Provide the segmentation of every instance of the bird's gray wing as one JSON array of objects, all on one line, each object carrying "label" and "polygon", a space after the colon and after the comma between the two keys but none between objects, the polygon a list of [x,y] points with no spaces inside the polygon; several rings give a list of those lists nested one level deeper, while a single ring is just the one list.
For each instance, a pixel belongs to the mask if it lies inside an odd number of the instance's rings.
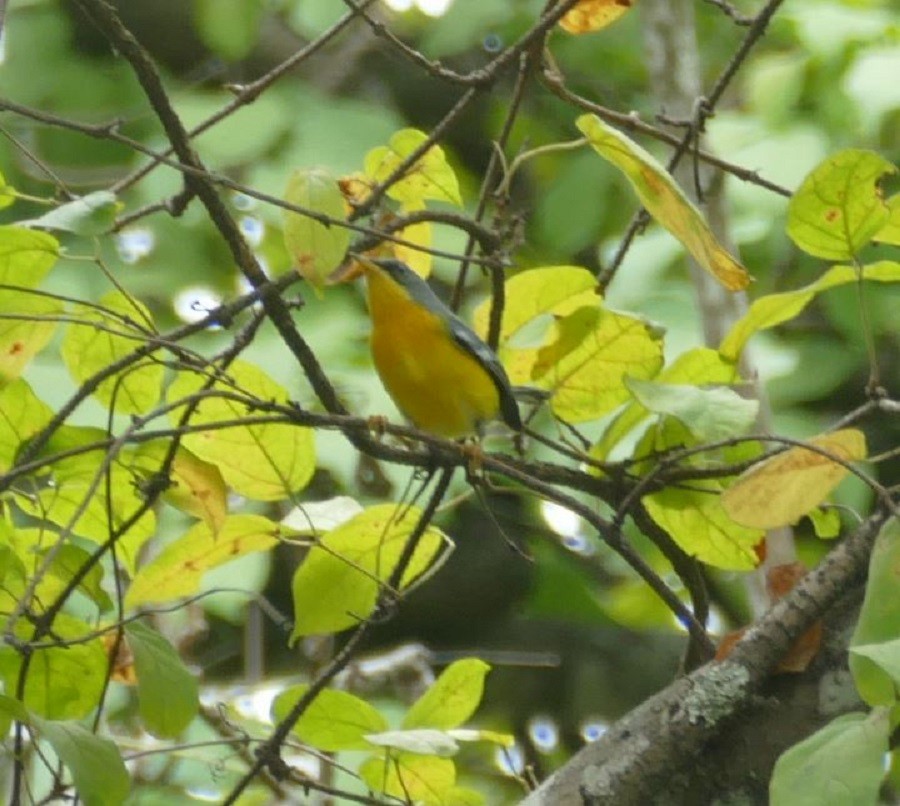
[{"label": "bird's gray wing", "polygon": [[502,419],[513,429],[517,431],[522,430],[522,425],[519,410],[515,399],[510,381],[505,370],[496,355],[462,320],[451,313],[450,324],[451,332],[456,343],[466,351],[472,355],[484,366],[494,383],[498,392]]}]

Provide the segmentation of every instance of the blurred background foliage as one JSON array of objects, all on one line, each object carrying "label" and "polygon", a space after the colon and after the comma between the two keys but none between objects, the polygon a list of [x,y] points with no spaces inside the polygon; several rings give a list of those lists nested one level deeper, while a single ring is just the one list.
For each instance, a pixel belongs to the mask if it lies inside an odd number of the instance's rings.
[{"label": "blurred background foliage", "polygon": [[[495,664],[482,712],[519,734],[530,760],[543,772],[585,737],[665,683],[676,668],[682,635],[669,612],[615,560],[587,565],[583,556],[604,550],[587,542],[570,514],[498,493],[491,501],[496,523],[472,499],[446,509],[440,522],[458,544],[451,562],[377,632],[380,645],[422,640],[440,660],[476,652]],[[895,163],[900,155],[900,28],[892,0],[794,0],[783,7],[707,127],[713,151],[790,189],[829,152],[849,146],[877,149]],[[324,166],[337,175],[360,170],[365,153],[405,125],[427,130],[451,107],[461,90],[412,66],[358,22],[255,100],[195,140],[208,166],[262,192],[280,196],[293,168]],[[226,85],[252,81],[329,28],[348,8],[339,0],[129,0],[117,4],[125,21],[163,67],[175,108],[189,126],[201,121],[232,99]],[[8,8],[0,71],[0,93],[14,101],[88,124],[120,123],[120,131],[159,151],[167,144],[129,69],[66,0],[13,0]],[[160,212],[141,219],[110,238],[65,240],[68,257],[52,275],[50,289],[76,298],[97,299],[110,284],[86,257],[99,253],[110,274],[149,305],[162,329],[193,317],[240,289],[239,279],[216,232],[196,203],[177,219]],[[752,356],[771,396],[776,430],[794,437],[810,436],[861,401],[867,370],[854,289],[825,293],[801,318],[755,339]],[[615,170],[584,148],[530,160],[513,184],[513,212],[523,228],[514,268],[573,263],[598,271],[612,254],[637,203]],[[145,161],[125,147],[3,113],[0,117],[0,168],[11,185],[32,197],[54,197],[60,184],[76,194],[111,186]],[[544,0],[435,0],[414,4],[392,0],[372,7],[400,37],[428,56],[458,70],[472,70],[531,26]],[[553,57],[573,90],[606,106],[652,121],[656,112],[647,78],[639,2],[636,12],[599,34],[576,37],[557,30],[550,39]],[[665,231],[651,225],[630,250],[607,295],[610,306],[642,314],[666,327],[669,357],[702,339],[683,251]],[[297,316],[301,330],[356,413],[396,413],[371,368],[366,341],[368,324],[360,289],[342,288],[306,298]],[[301,661],[286,649],[285,635],[246,607],[246,598],[209,598],[204,631],[189,651],[208,679],[249,679],[316,664],[317,648],[307,643]],[[783,231],[787,200],[729,176],[730,230],[755,280],[753,295],[805,285],[825,267],[794,249]],[[442,140],[472,211],[492,145],[508,107],[513,75],[475,101]],[[309,500],[346,493],[369,501],[400,494],[408,471],[363,461],[341,436],[319,435],[320,465]],[[576,138],[573,109],[535,83],[528,88],[510,141],[512,151]],[[254,555],[209,576],[208,585],[254,585],[289,613],[289,581],[297,558]],[[283,270],[289,262],[281,240],[281,211],[240,194],[227,195],[247,237],[271,270]],[[701,66],[708,86],[730,60],[744,32],[710,3],[696,3]],[[887,387],[900,382],[900,288],[881,286],[868,297]],[[314,398],[273,331],[264,327],[247,353],[307,406]],[[75,390],[53,350],[43,352],[25,376],[44,400],[57,406]],[[160,166],[121,195],[126,214],[179,192],[177,172]],[[719,574],[717,617],[723,630],[747,615],[734,581]],[[24,201],[0,213],[0,223],[42,213],[41,204]],[[456,229],[437,228],[434,246],[461,252],[464,239]],[[486,280],[474,271],[464,306],[469,311],[487,292]],[[434,282],[445,292],[458,266],[438,258]],[[74,421],[102,425],[106,415],[98,404],[86,403]],[[227,342],[225,335],[207,332],[193,344],[208,354]],[[866,491],[848,482],[841,502],[863,509]],[[247,635],[266,636],[264,655],[244,649]],[[898,441],[898,434],[872,435],[871,453]],[[510,550],[507,537],[526,548],[531,561]],[[741,0],[733,5],[749,14],[760,4]],[[665,148],[642,142],[664,160]],[[184,632],[195,612],[179,616]],[[810,560],[821,549],[807,542]],[[53,175],[27,157],[35,154]]]}]

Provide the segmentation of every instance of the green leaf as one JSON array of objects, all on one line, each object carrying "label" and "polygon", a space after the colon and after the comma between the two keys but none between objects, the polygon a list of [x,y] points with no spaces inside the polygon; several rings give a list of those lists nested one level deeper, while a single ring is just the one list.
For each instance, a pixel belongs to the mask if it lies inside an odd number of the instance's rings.
[{"label": "green leaf", "polygon": [[[61,350],[64,363],[75,381],[80,385],[110,365],[132,353],[152,336],[152,321],[149,312],[143,304],[116,290],[101,297],[98,303],[105,311],[91,305],[76,306],[72,313],[84,324],[68,324]],[[102,404],[118,413],[133,414],[145,413],[159,402],[164,371],[163,365],[146,357],[120,374],[102,381],[93,394]]]},{"label": "green leaf", "polygon": [[[404,176],[387,190],[387,196],[408,205],[416,205],[428,199],[444,201],[460,206],[462,202],[456,176],[446,159],[443,149],[435,143],[411,167]],[[421,146],[428,138],[427,134],[419,130],[408,128],[399,131],[392,135],[387,146],[378,146],[365,156],[364,167],[366,176],[376,183],[384,182],[399,167],[401,163]]]},{"label": "green leaf", "polygon": [[21,444],[36,434],[52,417],[53,411],[35,396],[29,385],[23,380],[19,379],[0,387],[0,472],[8,471],[14,462],[16,454]]},{"label": "green leaf", "polygon": [[100,190],[61,205],[39,217],[19,223],[32,227],[70,232],[83,236],[97,235],[108,232],[112,228],[115,218],[122,206],[113,193],[107,190]]},{"label": "green leaf", "polygon": [[0,730],[4,736],[8,736],[13,721],[28,722],[30,718],[24,706],[17,700],[4,694],[0,694]]},{"label": "green leaf", "polygon": [[882,528],[876,540],[869,563],[869,571],[864,600],[850,646],[849,667],[862,700],[873,706],[894,703],[897,697],[897,686],[890,674],[864,653],[856,653],[854,648],[893,642],[900,637],[900,599],[897,595],[898,571],[900,567],[900,520],[892,517]]},{"label": "green leaf", "polygon": [[878,153],[857,149],[846,149],[831,156],[817,166],[805,179],[791,199],[788,209],[787,232],[797,246],[811,255],[829,260],[853,260],[858,251],[889,221],[889,212],[877,184],[883,175],[896,173],[897,168]]},{"label": "green leaf", "polygon": [[[689,350],[679,356],[655,377],[656,382],[672,384],[729,384],[738,380],[738,370],[734,363],[725,359],[713,349],[702,347]],[[635,400],[623,409],[610,424],[599,441],[592,447],[590,453],[593,458],[604,461],[616,445],[649,415],[649,410]]]},{"label": "green leaf", "polygon": [[[367,734],[384,732],[388,726],[386,718],[369,703],[347,692],[333,689],[325,689],[318,694],[297,722],[292,731],[300,740],[322,751],[329,752],[344,750],[371,750],[371,745],[365,738]],[[272,718],[278,723],[285,718],[300,699],[309,690],[309,685],[297,685],[284,690],[274,701],[272,707]]]},{"label": "green leaf", "polygon": [[[53,636],[62,641],[75,639],[80,641],[66,646],[38,648],[33,651],[25,686],[24,704],[32,713],[52,719],[80,719],[88,715],[98,704],[107,671],[107,656],[100,638],[93,638],[80,642],[86,636],[94,632],[94,628],[62,612],[53,621]],[[12,647],[5,646],[0,649],[0,672],[7,691],[16,691],[22,659]],[[29,641],[34,629],[20,621],[15,627],[16,637]]]},{"label": "green leaf", "polygon": [[626,385],[636,398],[645,408],[654,413],[674,416],[683,423],[700,442],[713,442],[745,434],[755,422],[759,407],[758,401],[743,398],[731,389],[719,387],[706,389],[682,384],[672,384],[626,378]]},{"label": "green leaf", "polygon": [[24,291],[0,289],[0,379],[9,380],[19,377],[32,358],[44,349],[50,341],[57,326],[55,319],[63,313],[63,304],[55,300]]},{"label": "green leaf", "polygon": [[32,721],[40,736],[48,742],[70,773],[79,796],[86,806],[118,806],[124,803],[131,788],[131,780],[115,743],[108,739],[98,736],[76,722],[60,722],[42,719],[35,716]]},{"label": "green leaf", "polygon": [[97,442],[101,447],[52,461],[51,485],[45,485],[40,479],[37,493],[15,492],[15,502],[21,510],[37,518],[48,521],[99,544],[105,543],[112,529],[120,529],[126,522],[130,523],[128,530],[117,542],[118,557],[132,571],[137,553],[156,528],[155,513],[148,508],[135,523],[131,522],[134,515],[145,503],[138,485],[140,477],[131,464],[133,449],[124,449],[109,467],[109,487],[100,474],[106,457],[104,446],[108,434],[99,428],[64,426],[56,430],[40,457],[49,459],[59,453],[79,450]]},{"label": "green leaf", "polygon": [[[834,266],[816,281],[796,290],[764,296],[754,301],[745,315],[733,326],[722,342],[719,349],[723,357],[731,361],[736,361],[749,338],[756,332],[773,327],[799,315],[816,295],[828,289],[858,281],[860,274],[853,266]],[[900,263],[893,261],[880,261],[863,267],[862,274],[863,279],[878,282],[900,282]]]},{"label": "green leaf", "polygon": [[177,653],[165,637],[142,623],[135,621],[126,626],[127,641],[133,655],[137,679],[139,710],[145,726],[156,737],[174,738],[180,735],[192,721],[199,709],[199,696],[197,680],[188,670]]},{"label": "green leaf", "polygon": [[402,724],[405,729],[422,728],[432,728],[444,730],[458,727],[470,718],[480,704],[483,693],[485,677],[490,670],[491,666],[478,658],[469,658],[457,661],[450,665],[414,704],[407,713]]},{"label": "green leaf", "polygon": [[[324,224],[310,217],[286,209],[283,214],[284,222],[283,230],[285,246],[298,272],[319,290],[328,277],[344,260],[351,241],[351,231],[343,226]],[[339,221],[346,221],[346,203],[337,182],[327,171],[320,169],[298,169],[292,173],[285,191],[285,201]]]},{"label": "green leaf", "polygon": [[[190,421],[193,426],[212,426],[209,430],[186,434],[181,438],[184,446],[203,460],[217,466],[228,485],[241,495],[261,501],[282,500],[305,487],[315,470],[314,438],[312,429],[289,423],[265,423],[216,428],[217,423],[245,419],[252,411],[252,399],[278,403],[288,403],[288,393],[261,369],[244,361],[237,361],[228,368],[227,378],[216,381],[213,390],[246,398],[250,403],[225,397],[208,397],[200,402]],[[167,392],[170,404],[199,393],[207,383],[207,377],[194,373],[180,373]],[[169,414],[173,422],[178,422],[183,410],[177,407]]]},{"label": "green leaf", "polygon": [[[40,612],[66,590],[73,577],[85,567],[91,555],[86,550],[73,544],[55,545],[60,538],[56,533],[37,528],[16,528],[9,539],[29,577],[33,576],[43,565],[46,555],[52,551],[52,560],[43,572],[34,593],[35,601],[34,610]],[[102,585],[104,570],[103,564],[94,564],[84,576],[76,589],[93,601],[104,612],[112,607],[112,602]],[[7,579],[0,595],[0,601],[6,596],[10,596],[13,607],[16,599],[25,592],[26,585],[24,576],[20,582]]]},{"label": "green leaf", "polygon": [[262,0],[194,0],[193,6],[195,25],[203,43],[218,55],[229,61],[238,61],[249,55],[257,41],[264,10]]},{"label": "green leaf", "polygon": [[850,653],[870,659],[890,676],[895,686],[895,702],[897,689],[900,688],[900,636],[890,641],[874,644],[858,645],[850,648]]},{"label": "green leaf", "polygon": [[700,213],[661,164],[648,152],[594,115],[586,114],[576,119],[576,126],[585,134],[594,150],[622,171],[631,184],[643,205],[654,218],[682,243],[701,267],[712,274],[729,290],[742,290],[750,284],[751,278],[744,267],[719,243]]},{"label": "green leaf", "polygon": [[368,759],[359,767],[359,773],[365,783],[374,791],[399,798],[406,803],[415,803],[427,806],[459,806],[459,802],[452,799],[455,793],[456,769],[452,760],[435,756],[424,756],[405,753],[392,753],[388,758],[374,757]]},{"label": "green leaf", "polygon": [[887,709],[877,709],[870,714],[852,713],[839,717],[780,756],[773,771],[769,792],[771,806],[842,806],[846,804],[875,804],[884,774],[883,758],[888,748],[889,719]]},{"label": "green leaf", "polygon": [[[294,575],[292,586],[295,620],[291,643],[303,636],[330,633],[352,627],[371,614],[376,604],[380,583],[389,578],[422,512],[417,508],[388,503],[371,507],[325,535],[311,550]],[[422,536],[404,576],[401,587],[407,587],[428,568],[447,539],[441,531],[430,526]]]},{"label": "green leaf", "polygon": [[873,238],[874,241],[900,246],[900,193],[897,193],[888,199],[886,203],[889,214],[889,218],[882,228],[877,231]]},{"label": "green leaf", "polygon": [[[597,303],[600,297],[597,291],[597,278],[583,267],[564,265],[536,268],[521,272],[507,280],[505,284],[505,302],[500,332],[500,344],[504,343],[527,324],[545,315],[565,316],[582,307]],[[478,306],[473,315],[473,327],[482,337],[486,337],[488,331],[491,302],[488,298]]]},{"label": "green leaf", "polygon": [[564,421],[575,423],[597,419],[629,398],[624,377],[647,378],[655,376],[662,364],[662,341],[647,323],[638,318],[586,305],[554,323],[550,343],[536,350],[504,351],[512,367],[521,359],[531,364],[530,379],[552,393],[551,404],[553,412]]},{"label": "green leaf", "polygon": [[49,234],[17,226],[6,225],[0,227],[0,284],[31,288],[37,287],[59,258],[59,242]]},{"label": "green leaf", "polygon": [[817,507],[806,514],[812,523],[816,536],[821,539],[832,539],[838,536],[840,532],[841,522],[839,511],[833,507]]},{"label": "green leaf", "polygon": [[215,533],[205,522],[199,522],[181,537],[170,543],[151,561],[142,567],[134,578],[125,598],[126,607],[133,608],[143,604],[167,602],[198,593],[204,572],[250,552],[267,550],[277,544],[282,529],[275,522],[258,515],[241,514],[228,516]]},{"label": "green leaf", "polygon": [[654,521],[671,536],[686,553],[705,563],[719,568],[733,570],[748,570],[756,567],[758,561],[753,548],[763,540],[764,532],[760,529],[753,529],[738,525],[726,513],[722,506],[721,496],[711,493],[684,489],[670,488],[645,496],[642,500]]},{"label": "green leaf", "polygon": [[451,757],[459,751],[459,745],[447,732],[430,728],[385,731],[380,733],[367,734],[365,738],[370,744],[420,755],[431,755],[443,757]]}]

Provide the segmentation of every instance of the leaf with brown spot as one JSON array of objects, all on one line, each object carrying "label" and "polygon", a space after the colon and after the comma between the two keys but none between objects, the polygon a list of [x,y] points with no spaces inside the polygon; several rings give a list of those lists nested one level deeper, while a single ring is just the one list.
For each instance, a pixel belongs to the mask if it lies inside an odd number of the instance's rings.
[{"label": "leaf with brown spot", "polygon": [[560,19],[559,26],[564,30],[573,34],[580,34],[593,32],[607,27],[618,20],[632,7],[634,0],[581,0]]}]

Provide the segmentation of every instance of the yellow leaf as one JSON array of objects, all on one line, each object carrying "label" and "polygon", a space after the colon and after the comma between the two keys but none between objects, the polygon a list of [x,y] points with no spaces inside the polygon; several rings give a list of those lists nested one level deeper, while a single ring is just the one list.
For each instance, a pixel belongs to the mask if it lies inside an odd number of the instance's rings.
[{"label": "yellow leaf", "polygon": [[125,602],[127,607],[132,608],[148,603],[164,603],[199,592],[202,575],[211,569],[249,553],[269,549],[277,543],[281,531],[279,525],[265,517],[254,515],[232,515],[225,519],[215,534],[205,522],[198,523],[182,536],[166,546],[157,557],[140,569],[127,592]]},{"label": "yellow leaf", "polygon": [[[321,223],[313,218],[285,209],[283,230],[285,246],[292,259],[297,272],[306,279],[318,290],[323,286],[327,277],[344,259],[351,237],[350,230],[337,224]],[[292,172],[285,193],[285,200],[300,207],[322,214],[338,221],[346,220],[346,209],[344,198],[336,180],[326,171],[318,169],[305,169]]]},{"label": "yellow leaf", "polygon": [[830,260],[851,260],[889,221],[890,213],[881,193],[879,182],[884,175],[896,173],[898,169],[878,153],[859,149],[846,149],[832,155],[814,168],[791,198],[788,208],[787,232],[797,246],[812,255]]},{"label": "yellow leaf", "polygon": [[[421,514],[418,508],[389,503],[370,507],[324,535],[317,545],[312,548],[294,575],[292,585],[296,623],[290,641],[309,635],[324,634],[349,628],[368,616],[375,606],[381,582],[390,577]],[[422,536],[402,580],[401,588],[409,586],[431,565],[446,540],[442,532],[434,527],[429,527]],[[402,509],[403,517],[398,519],[398,507]]]},{"label": "yellow leaf", "polygon": [[[61,350],[64,363],[75,381],[81,384],[116,361],[132,353],[149,339],[153,333],[152,319],[148,310],[143,304],[119,291],[113,291],[100,298],[99,305],[77,305],[72,312],[79,322],[69,324],[63,339]],[[100,383],[93,394],[102,404],[118,413],[138,414],[145,413],[159,401],[165,368],[160,362],[144,359],[121,373]]]},{"label": "yellow leaf", "polygon": [[[832,267],[816,281],[802,288],[761,297],[754,301],[745,315],[733,326],[720,345],[719,351],[726,360],[736,361],[749,338],[756,332],[773,327],[797,316],[816,295],[829,289],[857,281],[860,274],[855,267],[843,265]],[[900,282],[900,262],[881,261],[862,267],[862,279],[879,282]]]},{"label": "yellow leaf", "polygon": [[[460,206],[462,202],[456,176],[446,159],[443,149],[435,144],[430,147],[387,192],[388,196],[407,205],[419,205],[427,199],[444,201]],[[380,183],[389,178],[402,163],[427,141],[428,135],[421,131],[409,128],[398,131],[391,137],[387,146],[376,147],[366,155],[364,163],[365,175],[375,183]]]},{"label": "yellow leaf", "polygon": [[[723,507],[732,520],[745,526],[762,529],[770,529],[792,524],[818,506],[847,474],[849,470],[822,453],[802,447],[793,447],[788,450],[761,462],[742,474],[722,496]],[[809,444],[845,462],[858,461],[866,457],[866,443],[863,433],[853,428],[817,436],[809,440]]]},{"label": "yellow leaf", "polygon": [[22,291],[10,290],[0,290],[0,379],[7,380],[18,378],[30,360],[50,342],[57,325],[54,319],[63,313],[63,306],[59,301]]},{"label": "yellow leaf", "polygon": [[896,193],[886,201],[889,217],[886,223],[876,233],[873,237],[874,241],[900,246],[900,193]]},{"label": "yellow leaf", "polygon": [[610,25],[631,9],[635,0],[582,0],[563,16],[559,23],[560,27],[570,33],[577,34],[587,33],[599,30]]},{"label": "yellow leaf", "polygon": [[403,802],[422,804],[426,806],[458,806],[459,802],[450,799],[456,780],[456,769],[452,760],[435,756],[402,753],[391,753],[390,758],[372,757],[363,762],[359,769],[359,773],[365,783],[374,791],[398,798]]},{"label": "yellow leaf", "polygon": [[[249,398],[280,403],[288,402],[287,392],[258,367],[243,361],[236,361],[228,368],[227,379],[218,380],[212,388],[223,393],[222,397],[208,397],[200,402],[191,420],[191,425],[209,425],[209,429],[183,435],[183,444],[200,458],[217,466],[227,484],[237,492],[255,500],[281,500],[306,486],[312,476],[315,465],[313,430],[288,423],[252,423],[219,428],[216,423],[238,421],[248,416],[248,404],[225,396],[227,393],[245,395]],[[207,381],[204,375],[182,372],[169,388],[168,399],[171,403],[198,393]],[[180,406],[169,414],[173,422],[178,422],[182,412]]]},{"label": "yellow leaf", "polygon": [[[520,272],[505,282],[505,302],[500,332],[501,345],[526,325],[541,316],[550,314],[564,316],[583,306],[600,301],[600,296],[596,293],[597,283],[596,277],[586,269],[576,266],[563,265],[542,267]],[[476,308],[473,317],[473,327],[484,339],[488,330],[491,302],[488,298]]]},{"label": "yellow leaf", "polygon": [[[221,473],[216,465],[206,462],[183,447],[178,447],[171,464],[170,475],[170,485],[163,493],[164,500],[181,511],[204,520],[215,533],[227,514],[227,488]],[[168,452],[168,442],[157,440],[141,446],[137,452],[137,460],[148,476],[157,472]]]},{"label": "yellow leaf", "polygon": [[725,288],[734,291],[747,288],[752,279],[743,266],[719,243],[699,212],[664,168],[653,156],[621,133],[605,124],[595,115],[587,114],[578,118],[576,124],[599,154],[620,169],[629,180],[643,205],[652,216],[683,244],[700,266],[714,275]]},{"label": "yellow leaf", "polygon": [[[395,257],[404,262],[419,275],[426,279],[430,274],[432,269],[432,255],[428,252],[398,243],[392,241],[391,246]],[[419,223],[410,225],[394,233],[397,237],[427,249],[431,247],[432,241],[432,226],[430,221],[424,221]],[[400,211],[404,214],[424,209],[424,204],[404,204]]]},{"label": "yellow leaf", "polygon": [[765,537],[761,527],[755,529],[740,525],[728,517],[723,509],[721,497],[716,494],[684,489],[669,488],[646,496],[642,500],[654,521],[671,536],[685,552],[705,563],[719,568],[733,570],[748,570],[757,566],[757,557],[753,549]]},{"label": "yellow leaf", "polygon": [[624,382],[625,376],[643,379],[652,378],[662,365],[662,342],[646,323],[639,319],[599,308],[586,306],[555,323],[555,338],[547,345],[533,352],[534,361],[531,371],[531,379],[552,393],[551,404],[554,413],[565,421],[575,423],[599,418],[630,397]]}]

